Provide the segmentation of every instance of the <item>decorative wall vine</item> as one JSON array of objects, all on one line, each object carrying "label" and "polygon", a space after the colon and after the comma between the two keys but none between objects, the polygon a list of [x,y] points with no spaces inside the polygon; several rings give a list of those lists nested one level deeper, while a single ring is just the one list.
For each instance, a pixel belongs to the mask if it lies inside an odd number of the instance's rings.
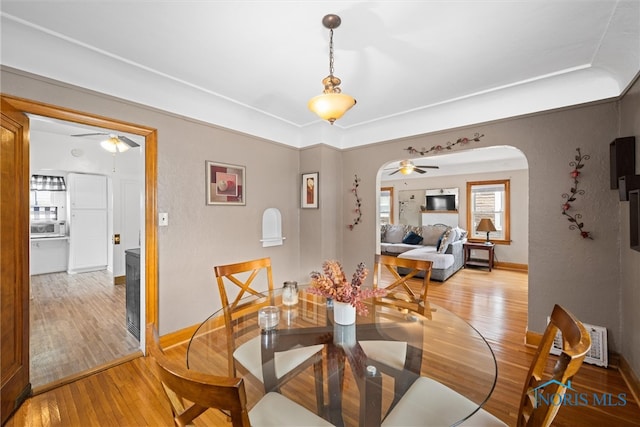
[{"label": "decorative wall vine", "polygon": [[354,211],[357,215],[353,222],[347,226],[351,230],[353,230],[354,226],[360,223],[362,215],[361,208],[361,200],[358,194],[358,189],[360,180],[356,174],[353,185],[351,190],[355,197],[356,202],[355,203],[355,207]]},{"label": "decorative wall vine", "polygon": [[449,141],[444,145],[437,145],[433,146],[429,149],[423,148],[419,150],[411,146],[404,149],[411,154],[425,155],[432,152],[439,152],[445,150],[451,150],[457,145],[465,145],[471,141],[478,142],[485,135],[480,135],[479,133],[475,133],[472,139],[467,137],[459,138],[454,142]]},{"label": "decorative wall vine", "polygon": [[590,159],[590,156],[581,154],[580,148],[576,148],[577,153],[573,162],[572,160],[569,164],[573,169],[570,173],[571,178],[573,178],[573,185],[570,189],[569,193],[563,193],[562,196],[566,201],[562,206],[562,215],[566,216],[570,224],[569,229],[579,231],[582,238],[589,239],[593,239],[590,232],[584,230],[584,225],[581,221],[582,215],[578,213],[573,214],[567,213],[573,207],[570,203],[576,201],[576,196],[585,194],[584,190],[578,188],[579,184],[579,178],[581,174],[581,170],[584,166],[582,162]]}]

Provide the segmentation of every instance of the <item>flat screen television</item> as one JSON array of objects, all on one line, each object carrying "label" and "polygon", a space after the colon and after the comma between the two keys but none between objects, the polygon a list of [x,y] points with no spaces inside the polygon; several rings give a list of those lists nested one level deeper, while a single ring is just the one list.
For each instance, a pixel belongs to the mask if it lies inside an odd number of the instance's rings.
[{"label": "flat screen television", "polygon": [[456,211],[455,195],[451,194],[441,194],[439,195],[426,195],[426,211]]}]

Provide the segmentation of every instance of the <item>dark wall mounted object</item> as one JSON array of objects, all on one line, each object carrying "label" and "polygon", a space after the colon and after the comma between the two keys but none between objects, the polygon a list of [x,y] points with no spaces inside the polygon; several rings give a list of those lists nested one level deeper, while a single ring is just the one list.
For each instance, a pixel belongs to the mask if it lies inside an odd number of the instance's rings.
[{"label": "dark wall mounted object", "polygon": [[631,191],[640,189],[640,175],[627,175],[625,176],[619,176],[618,181],[619,201],[629,201],[629,192]]},{"label": "dark wall mounted object", "polygon": [[635,136],[618,138],[610,143],[610,181],[611,189],[617,189],[619,184],[618,178],[622,176],[635,175]]},{"label": "dark wall mounted object", "polygon": [[138,340],[140,340],[140,248],[130,249],[125,251],[126,275],[126,322],[127,330]]},{"label": "dark wall mounted object", "polygon": [[632,250],[640,251],[640,190],[634,190],[629,192],[630,224],[630,246]]}]

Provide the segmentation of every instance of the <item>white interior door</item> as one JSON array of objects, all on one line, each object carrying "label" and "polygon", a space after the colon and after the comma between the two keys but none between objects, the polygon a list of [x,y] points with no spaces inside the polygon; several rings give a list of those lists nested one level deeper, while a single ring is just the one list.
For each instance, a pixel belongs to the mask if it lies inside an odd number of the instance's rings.
[{"label": "white interior door", "polygon": [[141,218],[140,213],[141,197],[140,186],[139,182],[132,180],[123,180],[122,185],[122,228],[123,232],[121,238],[121,243],[123,250],[131,249],[140,247],[141,232]]}]

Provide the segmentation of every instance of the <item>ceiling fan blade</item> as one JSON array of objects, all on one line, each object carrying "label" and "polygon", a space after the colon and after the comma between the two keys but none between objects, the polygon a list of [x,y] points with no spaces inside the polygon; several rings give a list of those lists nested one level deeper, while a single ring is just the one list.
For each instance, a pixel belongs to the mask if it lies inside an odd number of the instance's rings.
[{"label": "ceiling fan blade", "polygon": [[80,134],[70,135],[73,137],[80,137],[89,136],[106,135],[110,135],[107,133],[88,133],[86,134]]},{"label": "ceiling fan blade", "polygon": [[439,166],[423,165],[416,165],[415,167],[425,168],[438,169],[439,169]]},{"label": "ceiling fan blade", "polygon": [[399,173],[399,169],[394,170],[396,171],[390,173],[389,175],[392,175],[397,173],[398,171]]},{"label": "ceiling fan blade", "polygon": [[423,170],[418,168],[417,166],[416,168],[412,169],[415,171],[421,174],[423,174],[427,172]]},{"label": "ceiling fan blade", "polygon": [[139,147],[139,144],[138,144],[132,140],[125,136],[118,135],[118,139],[119,139],[130,147],[132,148]]}]

